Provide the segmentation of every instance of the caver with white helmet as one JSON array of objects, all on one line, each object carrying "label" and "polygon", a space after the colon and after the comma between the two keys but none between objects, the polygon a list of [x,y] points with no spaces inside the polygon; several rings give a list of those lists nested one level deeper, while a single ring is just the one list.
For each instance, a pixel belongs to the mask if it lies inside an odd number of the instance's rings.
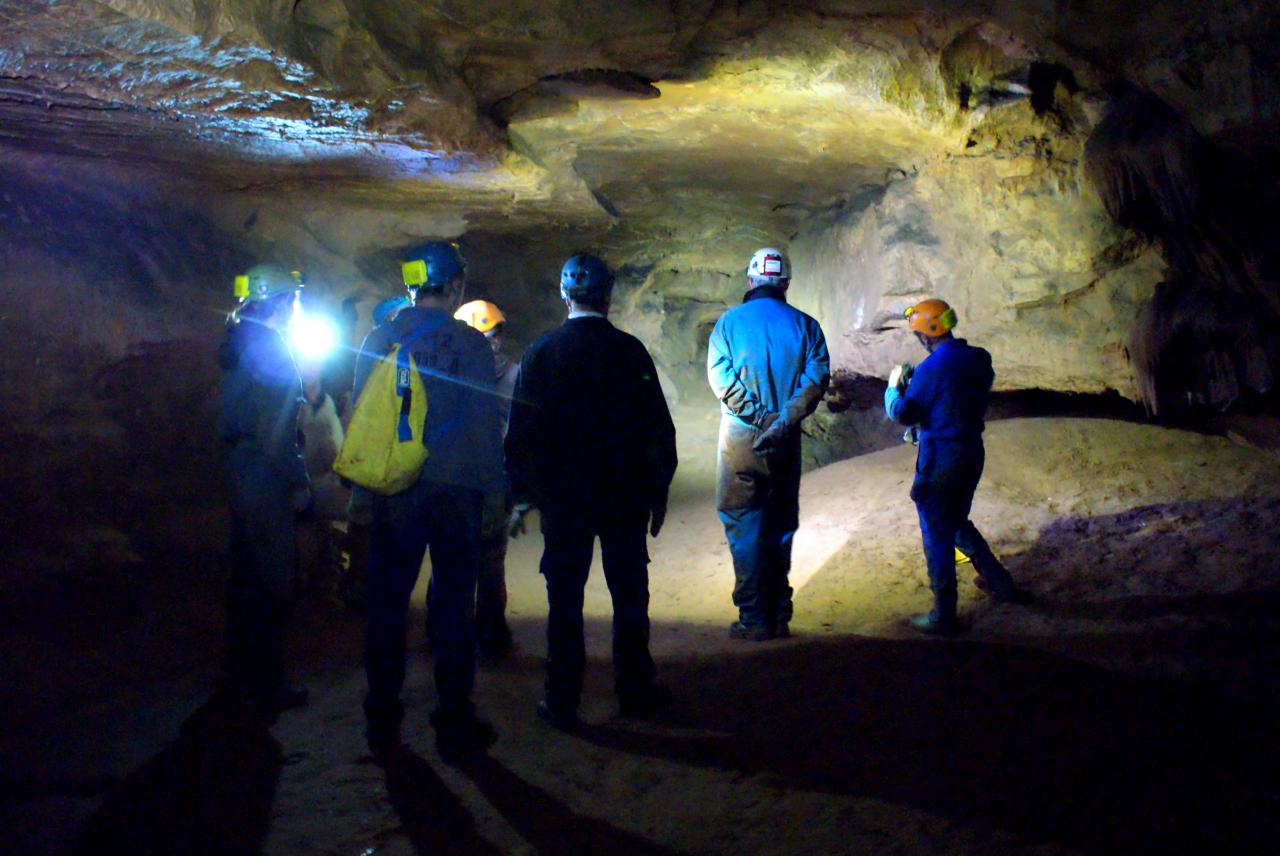
[{"label": "caver with white helmet", "polygon": [[791,277],[791,267],[785,254],[779,249],[772,247],[767,247],[758,250],[753,254],[746,268],[746,274],[752,286],[767,285],[772,285],[784,288],[788,287]]},{"label": "caver with white helmet", "polygon": [[824,336],[818,321],[786,303],[791,271],[785,252],[770,246],[753,253],[745,271],[750,287],[741,305],[731,308],[717,322],[708,341],[707,380],[723,407],[718,455],[717,509],[724,524],[735,572],[734,600],[740,619],[729,628],[733,638],[761,640],[787,635],[792,614],[792,590],[788,583],[791,538],[798,526],[798,496],[801,459],[800,423],[816,409],[829,381],[829,359]]}]

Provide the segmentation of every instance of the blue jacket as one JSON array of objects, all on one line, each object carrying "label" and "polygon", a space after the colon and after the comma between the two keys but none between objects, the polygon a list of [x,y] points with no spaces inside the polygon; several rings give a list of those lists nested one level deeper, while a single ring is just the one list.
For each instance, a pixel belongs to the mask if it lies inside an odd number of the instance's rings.
[{"label": "blue jacket", "polygon": [[401,310],[392,321],[371,331],[364,341],[356,364],[354,393],[357,399],[377,360],[390,352],[395,342],[415,341],[412,354],[421,372],[428,402],[423,438],[429,454],[418,480],[479,490],[491,504],[501,503],[506,493],[499,410],[495,405],[494,353],[484,335],[437,308],[411,307]]},{"label": "blue jacket", "polygon": [[928,357],[917,366],[904,394],[899,395],[892,386],[886,391],[885,402],[886,413],[893,419],[905,425],[918,425],[921,446],[942,441],[955,441],[981,447],[985,415],[994,378],[990,353],[982,348],[971,346],[963,339],[949,339],[941,342]]},{"label": "blue jacket", "polygon": [[748,292],[742,304],[729,310],[717,322],[709,339],[707,373],[710,386],[722,404],[722,413],[746,424],[760,426],[764,417],[771,413],[778,415],[794,428],[817,407],[828,385],[830,376],[829,357],[823,331],[816,320],[786,303],[784,289],[763,285]]},{"label": "blue jacket", "polygon": [[298,442],[297,412],[302,396],[301,382],[291,353],[282,335],[271,327],[245,319],[229,329],[219,354],[219,362],[225,373],[222,380],[217,434],[223,441],[237,446],[240,452],[266,463],[272,476],[283,487],[294,489],[306,486],[308,479]]}]

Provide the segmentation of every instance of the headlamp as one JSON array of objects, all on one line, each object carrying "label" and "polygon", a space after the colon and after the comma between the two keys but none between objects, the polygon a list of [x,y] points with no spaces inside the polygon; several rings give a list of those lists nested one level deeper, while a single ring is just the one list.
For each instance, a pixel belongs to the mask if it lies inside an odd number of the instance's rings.
[{"label": "headlamp", "polygon": [[337,343],[337,332],[335,324],[326,316],[306,313],[299,301],[295,300],[292,319],[289,328],[289,336],[292,348],[302,359],[313,362],[321,361],[333,351]]}]

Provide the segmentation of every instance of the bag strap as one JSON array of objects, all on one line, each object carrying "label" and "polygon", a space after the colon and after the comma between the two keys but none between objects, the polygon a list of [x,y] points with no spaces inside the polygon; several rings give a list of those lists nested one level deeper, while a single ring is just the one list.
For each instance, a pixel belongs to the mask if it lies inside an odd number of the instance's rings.
[{"label": "bag strap", "polygon": [[412,405],[411,373],[414,369],[412,361],[412,351],[417,344],[452,319],[446,316],[436,324],[417,328],[412,334],[394,345],[396,364],[396,391],[400,399],[400,410],[398,422],[397,434],[399,442],[410,442],[413,438],[412,426],[409,421]]}]

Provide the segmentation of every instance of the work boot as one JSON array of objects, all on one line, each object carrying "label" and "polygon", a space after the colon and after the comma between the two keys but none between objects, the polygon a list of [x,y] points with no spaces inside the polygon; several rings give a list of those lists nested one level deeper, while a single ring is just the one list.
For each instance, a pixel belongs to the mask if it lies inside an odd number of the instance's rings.
[{"label": "work boot", "polygon": [[443,761],[452,766],[460,766],[483,754],[497,741],[497,731],[490,722],[471,711],[448,712],[441,708],[436,708],[430,716],[430,722],[436,732],[437,749]]},{"label": "work boot", "polygon": [[961,629],[958,622],[943,623],[936,620],[928,613],[910,616],[907,622],[912,629],[921,633],[949,638],[953,638],[961,634]]},{"label": "work boot", "polygon": [[565,705],[556,704],[549,699],[543,699],[537,705],[537,716],[557,730],[567,733],[572,733],[578,730],[582,724],[575,709]]},{"label": "work boot", "polygon": [[673,700],[672,691],[665,684],[653,683],[641,692],[627,694],[619,697],[619,711],[622,718],[644,719],[659,713],[669,707]]},{"label": "work boot", "polygon": [[731,624],[729,628],[730,639],[757,642],[767,641],[773,638],[773,634],[765,624],[745,624],[740,621],[736,621]]},{"label": "work boot", "polygon": [[1005,593],[999,593],[995,591],[985,577],[979,575],[974,578],[975,586],[986,595],[998,603],[1005,603],[1017,605],[1029,605],[1034,601],[1034,597],[1026,590],[1015,586],[1009,591]]}]

